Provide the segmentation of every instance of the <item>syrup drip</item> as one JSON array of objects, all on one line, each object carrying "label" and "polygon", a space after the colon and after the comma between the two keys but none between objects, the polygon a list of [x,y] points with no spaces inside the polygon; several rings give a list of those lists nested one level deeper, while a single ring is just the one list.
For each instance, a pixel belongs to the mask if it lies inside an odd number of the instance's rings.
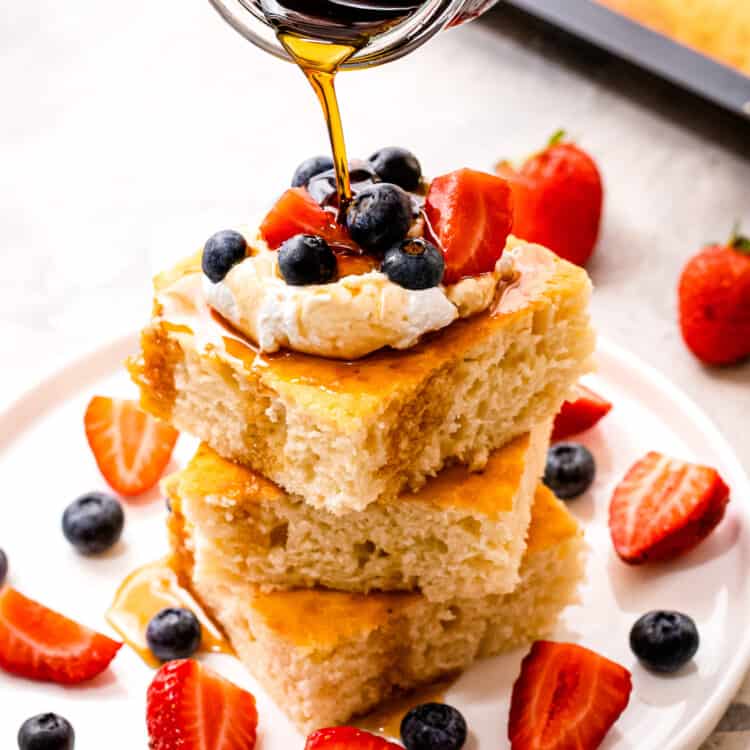
[{"label": "syrup drip", "polygon": [[340,67],[375,38],[397,25],[420,7],[421,0],[256,0],[269,23],[276,29],[279,41],[310,82],[320,102],[328,130],[336,176],[338,203],[338,221],[342,222],[346,208],[352,198],[352,192],[342,122],[334,85],[335,76]]},{"label": "syrup drip", "polygon": [[381,705],[372,713],[356,722],[357,726],[368,731],[377,733],[386,737],[400,739],[400,727],[402,719],[412,708],[425,703],[435,702],[439,703],[444,702],[446,693],[454,683],[456,679],[447,679],[390,700]]},{"label": "syrup drip", "polygon": [[180,585],[177,575],[166,558],[145,565],[137,569],[126,578],[117,590],[113,603],[105,615],[108,622],[131,648],[150,666],[157,667],[162,663],[151,653],[146,640],[146,629],[151,618],[166,607],[180,607],[190,609],[201,623],[202,635],[200,650],[204,652],[233,654],[232,648],[218,627],[213,623],[190,593]]}]

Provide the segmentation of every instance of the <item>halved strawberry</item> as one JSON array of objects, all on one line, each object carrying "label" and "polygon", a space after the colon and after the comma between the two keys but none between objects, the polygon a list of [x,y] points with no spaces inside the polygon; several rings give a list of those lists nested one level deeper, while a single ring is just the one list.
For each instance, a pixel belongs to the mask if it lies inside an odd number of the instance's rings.
[{"label": "halved strawberry", "polygon": [[425,211],[428,220],[427,237],[442,250],[445,257],[444,283],[455,283],[464,277],[492,271],[498,259],[502,256],[513,222],[512,189],[506,181],[494,175],[468,169],[461,169],[433,180],[426,198]]},{"label": "halved strawberry", "polygon": [[94,678],[106,669],[120,648],[122,644],[92,630],[24,596],[10,586],[0,589],[0,669],[30,679],[65,684],[76,684]]},{"label": "halved strawberry", "polygon": [[147,691],[147,725],[150,750],[251,750],[255,747],[258,716],[254,696],[193,659],[170,661],[160,668]]},{"label": "halved strawberry", "polygon": [[271,249],[276,249],[286,240],[298,234],[314,234],[322,237],[332,244],[355,246],[345,228],[336,222],[334,214],[322,208],[304,187],[289,188],[278,200],[260,225],[260,233]]},{"label": "halved strawberry", "polygon": [[672,559],[696,546],[716,527],[723,517],[730,493],[729,489],[715,469],[674,459],[655,452],[650,452],[630,469],[615,491],[610,504],[609,517],[610,532],[617,553],[623,561],[632,564]]},{"label": "halved strawberry", "polygon": [[383,738],[350,726],[340,726],[317,730],[308,737],[305,746],[305,750],[404,750],[400,746],[388,741]]},{"label": "halved strawberry", "polygon": [[570,399],[565,401],[555,419],[552,437],[552,441],[559,441],[580,433],[592,427],[602,419],[613,408],[611,403],[588,388],[579,384],[576,388],[576,394]]},{"label": "halved strawberry", "polygon": [[142,411],[134,401],[95,396],[88,405],[84,420],[87,439],[101,473],[113,489],[125,496],[139,495],[154,486],[160,478],[169,461],[179,433],[169,425],[154,418]]},{"label": "halved strawberry", "polygon": [[590,650],[574,644],[536,641],[522,663],[521,672],[513,687],[508,730],[512,750],[593,750],[598,747],[609,730],[627,706],[632,687],[630,673],[623,667]]}]

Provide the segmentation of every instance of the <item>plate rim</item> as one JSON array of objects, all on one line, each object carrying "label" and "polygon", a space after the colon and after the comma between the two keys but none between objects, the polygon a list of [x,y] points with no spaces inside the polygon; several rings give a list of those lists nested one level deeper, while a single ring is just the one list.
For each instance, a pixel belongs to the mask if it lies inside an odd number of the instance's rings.
[{"label": "plate rim", "polygon": [[[731,475],[729,482],[733,496],[745,497],[744,501],[735,505],[743,520],[739,538],[750,535],[750,479],[732,445],[703,409],[677,385],[673,383],[660,371],[623,347],[601,336],[597,340],[597,357],[603,356],[637,371],[644,379],[655,383],[660,393],[686,414],[690,420],[700,428],[708,441],[714,445]],[[750,628],[746,628],[744,637],[724,673],[724,677],[702,708],[694,714],[690,721],[664,746],[664,750],[685,750],[689,748],[698,748],[716,729],[719,722],[737,694],[750,668]],[[750,622],[750,612],[747,605],[744,609],[746,622]],[[747,596],[742,600],[746,604],[750,601]]]},{"label": "plate rim", "polygon": [[[112,373],[115,359],[121,360],[123,354],[137,351],[139,333],[132,332],[112,339],[102,344],[73,352],[57,367],[51,367],[31,385],[7,401],[0,410],[0,425],[9,420],[17,428],[13,431],[0,431],[0,455],[46,411],[60,399],[86,388],[87,384]],[[729,474],[732,494],[747,498],[735,506],[742,517],[741,538],[750,536],[750,478],[731,444],[699,405],[661,372],[630,351],[603,336],[598,336],[596,356],[608,360],[626,370],[634,371],[644,383],[654,383],[660,395],[685,414],[714,446]],[[733,700],[750,668],[750,627],[745,629],[745,636],[726,667],[723,678],[709,698],[662,750],[694,750],[713,733],[726,710]],[[87,366],[87,378],[71,380],[71,376]],[[745,619],[750,624],[750,607],[744,607]],[[750,605],[750,594],[740,600]]]}]

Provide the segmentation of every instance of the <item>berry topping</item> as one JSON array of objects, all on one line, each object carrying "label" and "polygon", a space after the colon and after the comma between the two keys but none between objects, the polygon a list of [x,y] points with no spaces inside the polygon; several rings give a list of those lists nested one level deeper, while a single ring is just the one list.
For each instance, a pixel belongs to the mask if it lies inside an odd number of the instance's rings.
[{"label": "berry topping", "polygon": [[89,403],[84,420],[87,439],[101,473],[113,489],[123,496],[139,495],[154,486],[160,478],[170,459],[178,434],[171,426],[141,411],[135,402],[96,396]]},{"label": "berry topping", "polygon": [[255,747],[258,718],[254,696],[196,661],[188,659],[169,662],[160,668],[149,687],[147,695],[147,725],[150,750],[251,750]]},{"label": "berry topping", "polygon": [[287,284],[297,286],[328,283],[334,279],[336,275],[337,265],[336,256],[327,243],[322,237],[308,234],[299,234],[285,241],[278,250],[279,271]]},{"label": "berry topping", "polygon": [[162,661],[167,661],[186,658],[193,655],[199,648],[201,641],[201,626],[199,620],[192,611],[184,608],[164,608],[149,621],[146,632],[146,638],[150,649],[156,658]]},{"label": "berry topping", "polygon": [[79,497],[65,509],[62,518],[62,529],[67,540],[82,554],[91,555],[106,551],[119,540],[124,526],[124,514],[120,502],[112,496],[101,492],[92,492]]},{"label": "berry topping", "polygon": [[446,264],[444,283],[451,284],[465,277],[492,271],[498,259],[502,256],[513,221],[512,195],[508,183],[496,176],[467,169],[462,169],[434,179],[426,198],[425,210],[428,221],[427,235],[443,252]]},{"label": "berry topping", "polygon": [[566,442],[551,446],[547,455],[547,459],[543,481],[558,497],[565,500],[576,498],[585,492],[590,486],[595,476],[596,470],[594,458],[588,449],[579,443]]},{"label": "berry topping", "polygon": [[419,186],[422,174],[420,163],[411,151],[398,147],[385,147],[375,152],[369,157],[369,161],[380,180],[395,184],[408,191],[415,191]]},{"label": "berry topping", "polygon": [[630,673],[626,669],[590,650],[574,644],[536,641],[522,663],[521,672],[513,687],[508,730],[512,750],[595,750],[627,706],[632,686]]},{"label": "berry topping", "polygon": [[304,750],[402,750],[399,746],[371,733],[350,726],[340,726],[336,727],[320,729],[308,736]]},{"label": "berry topping", "polygon": [[[330,169],[314,177],[308,185],[308,190],[313,198],[322,206],[338,205],[337,183],[335,170]],[[365,188],[380,180],[369,164],[360,160],[354,160],[349,163],[349,175],[351,191],[355,195]]]},{"label": "berry topping", "polygon": [[398,186],[388,183],[377,183],[362,190],[353,199],[346,211],[346,222],[351,238],[366,250],[377,252],[384,251],[394,244],[405,238],[411,224],[413,213],[412,203],[408,194]]},{"label": "berry topping", "polygon": [[653,611],[644,615],[635,622],[630,633],[630,643],[631,649],[645,667],[653,672],[670,673],[679,670],[693,658],[699,647],[699,634],[693,619],[686,615],[675,611]]},{"label": "berry topping", "polygon": [[650,561],[671,559],[691,549],[707,537],[722,519],[729,499],[729,489],[715,469],[673,459],[656,452],[650,452],[632,467],[614,491],[609,510],[610,533],[617,553],[624,562],[638,564]]},{"label": "berry topping", "polygon": [[296,169],[292,178],[291,187],[306,187],[312,178],[317,175],[333,168],[333,162],[330,156],[320,155],[305,159]]},{"label": "berry topping", "polygon": [[612,408],[612,404],[591,390],[580,384],[576,387],[575,395],[564,403],[555,419],[552,440],[559,441],[578,434],[592,427],[602,419]]},{"label": "berry topping", "polygon": [[77,684],[94,678],[106,669],[120,648],[121,644],[27,598],[8,585],[0,591],[0,669],[29,679],[66,684]]},{"label": "berry topping", "polygon": [[439,284],[443,276],[445,264],[442,254],[434,245],[422,239],[406,239],[386,252],[381,269],[391,281],[407,289],[416,290],[432,288]]},{"label": "berry topping", "polygon": [[750,356],[750,240],[735,234],[727,245],[715,245],[704,249],[691,259],[684,268],[679,283],[679,314],[682,336],[687,346],[697,358],[709,365],[725,365],[737,362]]},{"label": "berry topping", "polygon": [[298,234],[314,234],[322,237],[332,244],[352,244],[344,228],[336,223],[334,214],[323,209],[304,188],[291,188],[284,193],[264,219],[260,226],[260,233],[271,249],[276,249],[285,241]]},{"label": "berry topping", "polygon": [[467,727],[466,722],[462,714],[452,706],[442,703],[427,703],[412,708],[404,717],[400,726],[401,739],[407,750],[460,750],[466,741],[467,733]]},{"label": "berry topping", "polygon": [[528,159],[517,172],[505,163],[499,166],[498,173],[509,181],[513,187],[514,209],[513,233],[524,240],[544,245],[566,260],[582,266],[587,262],[594,250],[598,236],[603,204],[603,189],[600,174],[593,159],[574,144],[562,141],[564,133],[560,132],[553,137],[547,148]]},{"label": "berry topping", "polygon": [[0,548],[0,587],[2,587],[6,579],[8,571],[8,562],[6,553]]},{"label": "berry topping", "polygon": [[212,235],[205,243],[202,256],[202,271],[212,282],[217,283],[223,280],[232,267],[240,262],[246,257],[247,245],[245,238],[240,233],[233,230],[222,230]]},{"label": "berry topping", "polygon": [[29,718],[20,727],[17,738],[19,750],[73,750],[75,737],[73,727],[65,718],[53,713],[44,713]]}]

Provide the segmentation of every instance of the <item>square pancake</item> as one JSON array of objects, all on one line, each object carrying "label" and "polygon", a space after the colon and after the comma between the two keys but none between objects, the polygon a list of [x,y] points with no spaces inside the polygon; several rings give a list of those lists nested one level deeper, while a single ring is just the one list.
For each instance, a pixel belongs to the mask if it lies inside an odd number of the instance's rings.
[{"label": "square pancake", "polygon": [[163,482],[173,507],[193,529],[191,551],[199,567],[206,558],[213,569],[224,567],[234,575],[265,590],[320,587],[353,592],[418,590],[432,601],[510,592],[517,584],[535,489],[544,467],[551,425],[547,422],[492,453],[483,471],[472,473],[459,464],[445,469],[415,493],[406,491],[396,498],[372,502],[365,510],[339,515],[308,505],[301,497],[290,495],[249,468],[227,461],[203,443],[187,467]]},{"label": "square pancake", "polygon": [[177,511],[170,515],[170,532],[175,567],[185,583],[226,632],[239,658],[302,732],[341,723],[368,712],[396,693],[430,683],[468,667],[478,658],[494,655],[549,635],[562,609],[575,600],[577,587],[583,575],[585,551],[581,530],[566,508],[542,485],[535,496],[527,549],[520,569],[520,581],[513,592],[435,602],[415,593],[380,593],[360,594],[317,589],[265,592],[221,562],[222,553],[194,558],[192,552],[196,530]]},{"label": "square pancake", "polygon": [[594,338],[587,313],[591,284],[585,271],[536,246],[530,246],[546,264],[544,279],[508,311],[508,304],[456,322],[403,351],[385,349],[355,361],[332,360],[293,352],[263,353],[220,320],[203,299],[199,254],[156,278],[153,319],[141,335],[141,351],[128,364],[146,410],[201,439],[222,457],[247,465],[315,507],[338,513],[362,509],[378,499],[397,496],[404,488],[417,489],[449,463],[461,463],[474,470],[483,468],[491,452],[553,417],[580,376],[591,369]]}]

